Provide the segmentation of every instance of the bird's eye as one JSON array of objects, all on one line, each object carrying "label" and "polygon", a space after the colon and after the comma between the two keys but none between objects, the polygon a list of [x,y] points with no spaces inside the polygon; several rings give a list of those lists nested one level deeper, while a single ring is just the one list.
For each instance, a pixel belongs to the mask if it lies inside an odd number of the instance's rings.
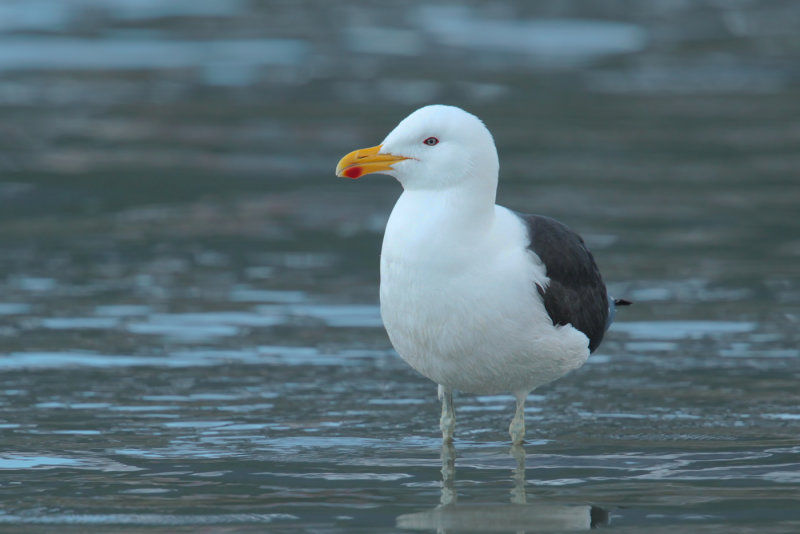
[{"label": "bird's eye", "polygon": [[434,137],[428,137],[422,142],[428,146],[433,146],[439,143],[439,142],[438,138]]}]

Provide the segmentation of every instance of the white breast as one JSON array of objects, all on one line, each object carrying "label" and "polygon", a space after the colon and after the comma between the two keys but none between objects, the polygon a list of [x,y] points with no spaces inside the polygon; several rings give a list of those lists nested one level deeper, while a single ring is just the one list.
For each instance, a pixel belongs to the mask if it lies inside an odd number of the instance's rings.
[{"label": "white breast", "polygon": [[588,356],[588,338],[570,326],[554,328],[536,288],[536,282],[545,287],[548,281],[544,267],[534,253],[528,250],[526,231],[519,218],[507,209],[497,206],[482,218],[459,219],[438,194],[425,199],[423,192],[405,192],[396,205],[387,225],[381,256],[381,314],[391,341],[400,356],[423,375],[450,388],[474,393],[527,392],[583,364]]}]

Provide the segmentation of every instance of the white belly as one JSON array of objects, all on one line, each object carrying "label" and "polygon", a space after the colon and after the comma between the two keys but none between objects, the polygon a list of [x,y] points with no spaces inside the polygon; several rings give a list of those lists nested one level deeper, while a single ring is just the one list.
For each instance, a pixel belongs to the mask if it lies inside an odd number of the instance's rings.
[{"label": "white belly", "polygon": [[381,314],[391,341],[402,358],[423,375],[446,387],[474,393],[527,392],[538,386],[556,379],[583,364],[588,356],[588,340],[584,335],[570,326],[554,327],[536,290],[536,283],[547,285],[543,267],[525,245],[524,230],[515,215],[499,207],[494,229],[464,242],[462,233],[459,243],[446,243],[447,232],[416,231],[405,224],[397,224],[394,211],[386,232],[381,260]]}]

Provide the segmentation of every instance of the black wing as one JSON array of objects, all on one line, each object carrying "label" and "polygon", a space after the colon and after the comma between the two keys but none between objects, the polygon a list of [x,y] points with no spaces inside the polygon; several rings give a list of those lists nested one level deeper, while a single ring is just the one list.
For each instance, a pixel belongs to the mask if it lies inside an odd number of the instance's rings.
[{"label": "black wing", "polygon": [[592,255],[579,235],[554,219],[536,215],[518,214],[527,225],[530,241],[528,248],[537,254],[544,264],[550,281],[546,289],[537,284],[537,288],[544,301],[545,307],[554,325],[571,325],[585,334],[589,339],[589,348],[592,352],[598,347],[603,338],[606,329],[609,312],[609,303],[605,285]]}]

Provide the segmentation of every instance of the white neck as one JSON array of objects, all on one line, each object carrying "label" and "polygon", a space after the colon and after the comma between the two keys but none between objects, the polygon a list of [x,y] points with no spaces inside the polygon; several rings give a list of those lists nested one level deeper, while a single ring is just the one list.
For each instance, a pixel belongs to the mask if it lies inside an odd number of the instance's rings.
[{"label": "white neck", "polygon": [[454,261],[462,254],[469,254],[472,246],[480,237],[491,229],[495,214],[495,188],[483,187],[479,189],[460,186],[441,190],[405,190],[396,203],[386,227],[383,246],[383,254],[391,253],[396,261],[409,262],[425,258],[439,258],[445,261],[445,256]]}]

